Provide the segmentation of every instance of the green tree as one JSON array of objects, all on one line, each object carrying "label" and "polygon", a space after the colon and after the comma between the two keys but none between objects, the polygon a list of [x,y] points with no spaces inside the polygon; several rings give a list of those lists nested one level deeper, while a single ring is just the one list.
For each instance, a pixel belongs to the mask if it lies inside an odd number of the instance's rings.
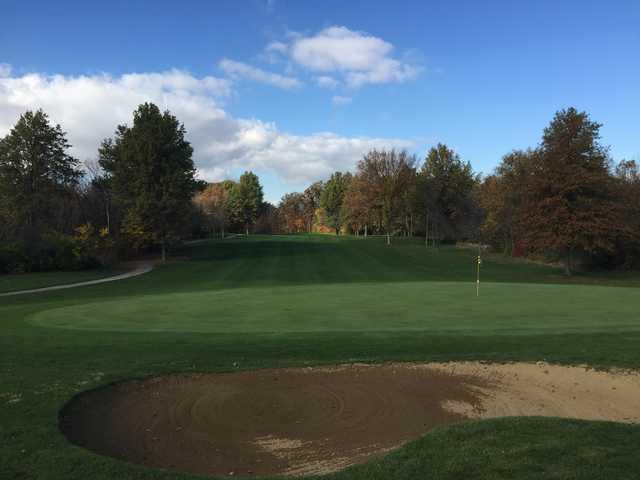
[{"label": "green tree", "polygon": [[163,262],[166,258],[166,245],[168,240],[181,234],[192,207],[191,200],[196,187],[194,176],[195,170],[192,158],[193,149],[186,139],[184,126],[166,110],[163,114],[153,103],[144,103],[133,112],[133,127],[122,125],[117,127],[115,138],[104,141],[99,151],[101,165],[108,177],[116,196],[116,200],[124,210],[124,221],[131,223],[123,231],[136,231],[136,239],[149,237],[161,244]]},{"label": "green tree", "polygon": [[7,135],[0,140],[0,215],[5,220],[6,236],[25,235],[32,239],[37,236],[45,229],[61,230],[67,223],[65,218],[61,218],[60,211],[64,200],[72,196],[82,175],[78,167],[78,160],[67,153],[70,146],[60,125],[51,126],[47,115],[42,110],[25,112]]},{"label": "green tree", "polygon": [[331,227],[335,229],[336,235],[339,235],[340,230],[344,222],[344,216],[345,212],[343,206],[346,192],[351,181],[351,173],[334,172],[331,176],[329,180],[325,183],[321,198],[320,205],[325,211],[326,215]]},{"label": "green tree", "polygon": [[455,240],[468,235],[472,231],[474,226],[471,221],[475,203],[472,194],[478,181],[479,176],[475,175],[469,162],[463,162],[457,153],[443,144],[439,144],[429,150],[424,163],[419,173],[417,180],[416,194],[425,211],[426,223],[432,225],[434,237],[439,238],[443,236],[451,240]]},{"label": "green tree", "polygon": [[263,190],[259,180],[258,176],[251,172],[247,171],[240,177],[239,181],[230,192],[229,203],[234,220],[244,226],[246,234],[249,235],[250,227],[254,225],[260,213],[260,209],[263,203]]}]

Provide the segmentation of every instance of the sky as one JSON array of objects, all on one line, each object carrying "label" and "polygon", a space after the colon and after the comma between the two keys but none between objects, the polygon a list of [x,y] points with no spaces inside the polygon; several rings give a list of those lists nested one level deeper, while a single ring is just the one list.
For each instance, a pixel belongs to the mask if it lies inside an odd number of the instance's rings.
[{"label": "sky", "polygon": [[453,148],[480,173],[490,174],[503,155],[514,149],[534,147],[556,111],[571,106],[588,112],[593,120],[602,123],[602,143],[610,146],[612,159],[640,159],[640,2],[636,0],[588,1],[429,1],[239,0],[221,1],[53,1],[0,0],[0,136],[5,136],[25,110],[41,108],[67,132],[73,154],[82,161],[95,161],[100,140],[112,136],[117,124],[132,123],[132,112],[140,103],[151,101],[170,111],[185,125],[199,176],[210,181],[237,177],[247,169],[259,174],[267,200],[276,203],[284,193],[303,190],[310,182],[325,179],[335,170],[353,170],[360,157],[372,148],[406,149],[422,160],[428,148],[441,141]]}]

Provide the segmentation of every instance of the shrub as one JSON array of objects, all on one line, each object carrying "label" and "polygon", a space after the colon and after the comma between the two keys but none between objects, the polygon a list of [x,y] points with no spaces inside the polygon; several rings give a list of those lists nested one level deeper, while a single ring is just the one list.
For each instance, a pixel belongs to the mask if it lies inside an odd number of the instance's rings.
[{"label": "shrub", "polygon": [[21,245],[13,243],[15,244],[10,244],[0,245],[0,273],[20,273],[28,270],[28,259]]}]

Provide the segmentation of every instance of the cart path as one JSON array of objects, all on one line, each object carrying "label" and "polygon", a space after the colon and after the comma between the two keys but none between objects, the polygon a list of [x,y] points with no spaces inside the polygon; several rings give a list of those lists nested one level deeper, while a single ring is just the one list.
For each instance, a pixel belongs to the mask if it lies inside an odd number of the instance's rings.
[{"label": "cart path", "polygon": [[150,261],[142,261],[140,262],[135,262],[135,266],[131,271],[116,275],[93,280],[74,283],[57,285],[32,289],[0,293],[0,297],[26,294],[59,290],[80,287],[104,283],[131,278],[140,275],[150,272],[154,269],[154,262]]}]

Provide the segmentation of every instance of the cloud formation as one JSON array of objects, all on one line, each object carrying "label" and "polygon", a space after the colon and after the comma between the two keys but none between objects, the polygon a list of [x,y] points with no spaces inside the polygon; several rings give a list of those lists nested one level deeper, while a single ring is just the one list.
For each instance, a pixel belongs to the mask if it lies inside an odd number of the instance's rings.
[{"label": "cloud formation", "polygon": [[328,76],[322,75],[324,76],[319,76],[314,79],[319,87],[333,89],[339,86],[340,82],[330,76]]},{"label": "cloud formation", "polygon": [[244,63],[224,58],[219,63],[220,69],[231,78],[236,79],[244,78],[285,89],[299,88],[303,84],[296,78],[265,71],[259,68]]},{"label": "cloud formation", "polygon": [[209,76],[196,77],[185,71],[170,70],[157,73],[135,73],[118,76],[102,75],[82,76],[44,75],[36,73],[15,77],[7,76],[0,78],[0,136],[5,136],[25,110],[41,108],[50,115],[52,122],[61,124],[73,146],[72,154],[83,160],[96,158],[98,145],[104,138],[112,136],[117,124],[131,123],[133,110],[141,103],[149,101],[169,110],[185,125],[188,138],[194,148],[194,160],[201,176],[208,180],[219,180],[230,177],[234,171],[248,169],[260,172],[271,172],[287,183],[301,185],[325,178],[334,170],[350,170],[366,151],[373,148],[412,148],[412,141],[394,139],[340,136],[334,133],[321,132],[308,135],[295,135],[280,131],[275,124],[255,119],[233,118],[220,106],[219,101],[230,93],[231,85],[228,80]]},{"label": "cloud formation", "polygon": [[0,63],[0,77],[6,77],[10,76],[12,70],[11,65],[10,65],[6,63]]},{"label": "cloud formation", "polygon": [[416,77],[422,71],[422,67],[401,61],[393,57],[393,45],[377,37],[361,32],[351,30],[343,26],[333,26],[323,30],[312,36],[300,36],[294,37],[290,46],[286,50],[297,64],[311,71],[328,73],[333,72],[343,74],[346,85],[356,88],[366,84],[377,84],[393,82],[402,82]]}]

